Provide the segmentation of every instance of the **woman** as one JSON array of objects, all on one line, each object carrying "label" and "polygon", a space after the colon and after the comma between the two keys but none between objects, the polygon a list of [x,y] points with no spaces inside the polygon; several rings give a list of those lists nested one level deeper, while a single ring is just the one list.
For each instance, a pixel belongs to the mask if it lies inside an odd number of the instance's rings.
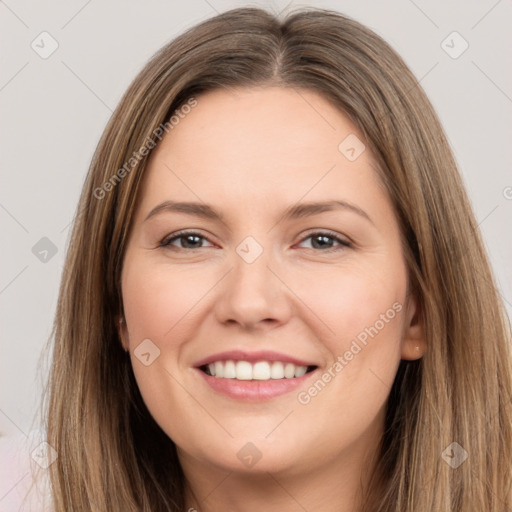
[{"label": "woman", "polygon": [[260,9],[247,8],[228,11],[193,28],[159,51],[130,85],[103,134],[84,185],[65,266],[55,324],[53,358],[47,410],[47,440],[59,456],[49,467],[55,510],[278,510],[439,511],[503,511],[512,508],[510,464],[512,454],[510,332],[473,214],[441,125],[421,88],[399,56],[373,32],[339,13],[312,9],[294,13],[282,22]]}]

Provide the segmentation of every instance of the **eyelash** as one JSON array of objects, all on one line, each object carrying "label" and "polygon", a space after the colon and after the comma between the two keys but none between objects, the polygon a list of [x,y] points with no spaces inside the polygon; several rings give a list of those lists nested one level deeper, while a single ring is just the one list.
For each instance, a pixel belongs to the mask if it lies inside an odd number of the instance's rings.
[{"label": "eyelash", "polygon": [[[310,238],[317,236],[324,236],[332,239],[339,243],[339,246],[326,249],[320,249],[310,248],[319,252],[333,252],[352,247],[352,244],[342,239],[335,233],[327,230],[311,233],[302,239],[300,242],[301,243]],[[171,238],[165,238],[160,242],[159,247],[176,249],[182,251],[195,251],[201,248],[192,249],[170,246],[173,241],[193,235],[205,240],[209,240],[205,237],[194,231],[185,231],[174,233]]]}]

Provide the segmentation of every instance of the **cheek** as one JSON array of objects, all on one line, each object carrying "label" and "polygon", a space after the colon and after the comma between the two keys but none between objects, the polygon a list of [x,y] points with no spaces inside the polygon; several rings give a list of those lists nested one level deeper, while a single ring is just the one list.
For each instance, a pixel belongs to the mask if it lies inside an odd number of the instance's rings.
[{"label": "cheek", "polygon": [[314,389],[305,389],[300,403],[317,403],[319,413],[327,407],[340,415],[345,411],[358,411],[369,419],[384,403],[394,380],[400,359],[401,342],[405,308],[403,303],[406,287],[406,274],[402,268],[392,269],[388,266],[369,265],[359,271],[330,272],[328,276],[316,276],[315,285],[311,282],[308,288],[308,307],[315,312],[327,329],[322,328],[322,332],[327,333],[322,340],[322,344],[329,354],[331,361]]},{"label": "cheek", "polygon": [[157,345],[162,346],[168,338],[179,339],[184,327],[189,324],[194,315],[194,307],[212,286],[202,273],[193,272],[183,273],[175,268],[171,270],[164,265],[139,265],[135,268],[135,263],[126,265],[123,277],[123,300],[125,313],[129,327],[130,339],[130,348],[134,349],[142,340],[148,338],[153,340]]},{"label": "cheek", "polygon": [[363,342],[379,335],[380,339],[399,344],[402,325],[401,313],[406,286],[406,274],[399,269],[395,272],[391,272],[389,266],[376,264],[354,269],[329,269],[324,272],[295,278],[304,280],[300,293],[306,306],[315,313],[317,325],[323,324],[326,329],[321,329],[327,334],[322,340],[328,347],[331,353],[340,354],[349,348],[351,340],[358,338]]},{"label": "cheek", "polygon": [[[169,267],[126,257],[122,285],[124,311],[128,328],[130,354],[135,378],[144,401],[153,418],[169,436],[181,432],[169,418],[169,410],[179,410],[185,425],[191,425],[197,413],[187,394],[178,383],[183,379],[179,372],[180,354],[183,346],[193,335],[193,331],[197,326],[196,310],[198,302],[214,284],[192,272],[186,275],[175,267],[171,272]],[[145,365],[139,357],[142,351],[138,349],[142,342],[146,343],[144,352],[149,354],[149,364]],[[187,411],[192,410],[189,417]],[[152,340],[149,346],[147,340]]]}]

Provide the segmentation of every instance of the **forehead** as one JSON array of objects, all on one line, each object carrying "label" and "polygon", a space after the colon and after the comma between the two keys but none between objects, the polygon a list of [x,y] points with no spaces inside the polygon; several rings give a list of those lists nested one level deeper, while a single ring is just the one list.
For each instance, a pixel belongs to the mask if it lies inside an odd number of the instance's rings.
[{"label": "forehead", "polygon": [[196,97],[197,105],[181,116],[179,121],[154,149],[147,167],[142,196],[146,211],[155,202],[176,198],[230,205],[236,208],[252,207],[259,212],[275,203],[293,204],[302,198],[309,201],[336,199],[341,195],[350,194],[352,200],[358,201],[369,195],[382,194],[374,161],[360,133],[349,118],[319,93],[310,90],[274,87],[210,91]]},{"label": "forehead", "polygon": [[171,149],[176,153],[189,153],[188,158],[200,156],[193,150],[200,145],[201,149],[226,158],[251,158],[266,162],[266,154],[273,159],[280,158],[281,162],[288,161],[295,164],[305,156],[309,164],[322,160],[321,155],[335,157],[339,155],[339,142],[351,134],[363,138],[351,121],[338,109],[317,91],[292,88],[270,87],[251,88],[221,89],[208,92],[197,97],[197,106],[181,118],[179,123],[157,148],[156,153]]}]

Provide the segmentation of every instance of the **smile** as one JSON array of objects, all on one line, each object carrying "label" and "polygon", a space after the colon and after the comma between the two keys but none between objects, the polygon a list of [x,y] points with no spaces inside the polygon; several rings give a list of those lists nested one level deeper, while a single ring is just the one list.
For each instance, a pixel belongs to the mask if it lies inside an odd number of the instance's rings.
[{"label": "smile", "polygon": [[220,379],[233,379],[241,381],[262,381],[288,379],[299,378],[312,371],[317,367],[298,365],[290,362],[274,361],[258,361],[254,363],[243,360],[226,360],[224,361],[216,361],[200,367],[201,370],[208,375]]},{"label": "smile", "polygon": [[318,364],[309,359],[303,359],[290,355],[269,350],[252,351],[233,350],[211,355],[195,362],[194,367],[197,374],[210,390],[225,397],[239,401],[262,402],[291,392],[302,386],[306,386],[306,381],[313,378],[319,368]]}]

